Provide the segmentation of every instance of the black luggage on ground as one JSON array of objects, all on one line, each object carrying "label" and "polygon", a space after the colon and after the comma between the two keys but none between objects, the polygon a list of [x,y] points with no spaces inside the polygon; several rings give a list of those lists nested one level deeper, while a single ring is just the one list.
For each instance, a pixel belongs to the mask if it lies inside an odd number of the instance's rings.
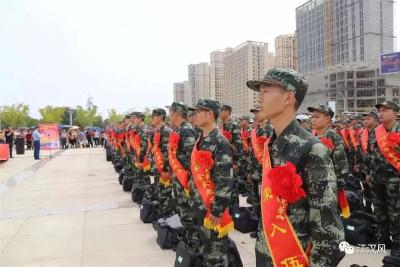
[{"label": "black luggage on ground", "polygon": [[114,152],[111,147],[107,147],[106,150],[106,160],[108,161],[112,161],[114,157]]},{"label": "black luggage on ground", "polygon": [[123,191],[126,192],[128,192],[132,190],[133,183],[134,181],[134,177],[131,176],[126,173],[125,174],[123,177],[122,182]]},{"label": "black luggage on ground", "polygon": [[117,161],[114,166],[115,171],[118,173],[122,170],[123,166],[123,164],[119,161]]},{"label": "black luggage on ground", "polygon": [[346,219],[343,219],[343,223],[345,232],[345,240],[351,244],[356,246],[361,245],[365,245],[372,244],[376,243],[376,233],[378,228],[376,218],[375,216],[360,210],[352,211],[350,218]]},{"label": "black luggage on ground", "polygon": [[187,245],[184,241],[179,241],[177,246],[176,253],[176,257],[174,267],[202,267],[203,265],[203,260],[200,252],[195,252],[190,248]]},{"label": "black luggage on ground", "polygon": [[383,263],[383,267],[400,267],[400,257],[389,256],[385,256],[382,262]]},{"label": "black luggage on ground", "polygon": [[132,201],[136,203],[140,203],[143,200],[144,194],[143,190],[140,188],[139,187],[138,183],[134,183],[132,187],[131,196],[132,197]]},{"label": "black luggage on ground", "polygon": [[363,209],[362,196],[361,191],[357,192],[355,191],[345,190],[345,195],[347,199],[350,209],[351,212],[358,210],[362,210]]},{"label": "black luggage on ground", "polygon": [[258,227],[258,220],[257,216],[253,213],[251,208],[247,207],[239,207],[238,209],[234,211],[232,215],[234,223],[234,228],[239,231],[243,233],[248,233],[256,231]]},{"label": "black luggage on ground", "polygon": [[118,178],[119,184],[123,185],[122,184],[122,181],[125,174],[125,172],[123,168],[119,173]]},{"label": "black luggage on ground", "polygon": [[140,207],[140,219],[141,219],[143,223],[152,223],[152,222],[157,220],[159,216],[157,211],[159,204],[159,202],[155,201],[151,201],[147,199],[143,199],[141,204]]},{"label": "black luggage on ground", "polygon": [[232,239],[228,237],[228,267],[243,267],[243,263],[242,263],[240,255],[235,243]]},{"label": "black luggage on ground", "polygon": [[170,217],[165,220],[159,220],[159,226],[157,230],[157,239],[156,241],[159,246],[163,249],[173,249],[177,247],[178,241],[178,235],[182,234],[183,229],[178,215],[173,215],[175,216]]}]

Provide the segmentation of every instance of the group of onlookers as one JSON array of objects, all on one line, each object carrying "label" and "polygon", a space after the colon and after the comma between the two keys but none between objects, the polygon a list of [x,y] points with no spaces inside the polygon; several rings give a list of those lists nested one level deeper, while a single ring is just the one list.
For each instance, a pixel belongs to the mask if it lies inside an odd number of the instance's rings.
[{"label": "group of onlookers", "polygon": [[13,158],[13,149],[14,145],[18,139],[23,139],[23,142],[27,150],[34,149],[34,158],[39,160],[40,140],[40,135],[38,131],[38,127],[30,128],[21,128],[13,129],[12,126],[4,129],[0,129],[0,144],[9,144],[9,154],[10,158]]},{"label": "group of onlookers", "polygon": [[105,138],[104,131],[93,129],[93,130],[88,128],[82,132],[79,128],[70,128],[68,129],[63,129],[60,133],[61,147],[62,149],[71,148],[83,148],[92,147],[103,146]]}]

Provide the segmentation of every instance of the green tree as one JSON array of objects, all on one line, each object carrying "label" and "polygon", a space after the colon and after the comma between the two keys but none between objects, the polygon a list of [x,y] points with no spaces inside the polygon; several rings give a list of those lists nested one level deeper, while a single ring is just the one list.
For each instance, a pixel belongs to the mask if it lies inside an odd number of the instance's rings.
[{"label": "green tree", "polygon": [[30,119],[29,114],[29,105],[24,104],[22,103],[18,103],[20,104],[16,104],[4,106],[0,108],[0,113],[1,127],[6,127],[10,126],[12,127],[16,127],[29,126],[27,125]]},{"label": "green tree", "polygon": [[121,121],[122,120],[124,116],[123,114],[119,114],[114,108],[108,110],[108,118],[107,122],[110,123],[114,123],[118,121]]},{"label": "green tree", "polygon": [[40,109],[39,108],[39,113],[40,113],[42,117],[41,121],[47,123],[54,123],[61,124],[65,113],[67,109],[66,107],[54,107],[49,105],[45,107]]},{"label": "green tree", "polygon": [[85,109],[81,106],[77,106],[76,109],[76,111],[74,123],[75,124],[83,128],[84,127],[89,126],[93,126],[96,119],[97,107],[95,106],[91,107],[91,109]]}]

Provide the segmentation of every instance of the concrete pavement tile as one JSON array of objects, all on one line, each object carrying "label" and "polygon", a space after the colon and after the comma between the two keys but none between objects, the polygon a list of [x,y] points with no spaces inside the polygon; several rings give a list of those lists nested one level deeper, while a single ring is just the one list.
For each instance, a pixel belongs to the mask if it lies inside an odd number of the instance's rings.
[{"label": "concrete pavement tile", "polygon": [[83,256],[83,267],[123,267],[127,266],[144,267],[166,267],[173,266],[160,248],[155,248],[151,250],[147,247],[144,246],[137,249],[121,249],[117,250],[97,251],[93,251],[85,252]]},{"label": "concrete pavement tile", "polygon": [[160,250],[156,244],[152,227],[151,225],[139,224],[125,224],[123,225],[114,225],[110,226],[89,228],[85,229],[84,246],[84,254],[88,251],[102,251],[123,249],[127,249],[130,251],[135,249],[152,250]]},{"label": "concrete pavement tile", "polygon": [[54,259],[47,259],[42,261],[38,261],[26,263],[15,265],[0,265],[6,267],[10,266],[15,267],[80,267],[81,265],[81,259],[82,261],[81,255],[77,257],[58,258]]},{"label": "concrete pavement tile", "polygon": [[10,237],[14,236],[21,227],[22,225],[26,220],[27,219],[12,219],[10,220],[0,220],[0,238]]},{"label": "concrete pavement tile", "polygon": [[58,215],[34,217],[28,218],[25,223],[18,232],[17,235],[34,235],[53,236],[64,235],[68,233],[79,231],[83,231],[84,225],[84,218],[85,214],[83,212],[79,213]]},{"label": "concrete pavement tile", "polygon": [[139,218],[139,209],[135,207],[130,207],[132,208],[127,208],[113,209],[102,211],[87,212],[85,220],[85,228],[98,227],[108,226],[113,225],[117,225],[138,223],[142,223]]},{"label": "concrete pavement tile", "polygon": [[14,266],[19,264],[45,260],[52,258],[75,257],[81,256],[82,250],[82,245],[83,231],[76,231],[72,233],[69,232],[63,235],[59,234],[43,235],[31,234],[33,235],[16,235],[10,242],[2,252],[1,259],[2,257],[2,264],[9,266]]}]

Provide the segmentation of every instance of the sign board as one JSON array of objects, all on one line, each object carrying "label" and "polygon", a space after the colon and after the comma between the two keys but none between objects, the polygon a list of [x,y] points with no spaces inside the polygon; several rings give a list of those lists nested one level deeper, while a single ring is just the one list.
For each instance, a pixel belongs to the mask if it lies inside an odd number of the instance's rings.
[{"label": "sign board", "polygon": [[382,54],[380,57],[380,73],[383,74],[393,74],[400,73],[400,52],[394,52],[396,53]]},{"label": "sign board", "polygon": [[39,124],[39,131],[41,135],[40,142],[41,149],[56,149],[60,148],[60,138],[59,134],[58,125],[56,124]]}]

